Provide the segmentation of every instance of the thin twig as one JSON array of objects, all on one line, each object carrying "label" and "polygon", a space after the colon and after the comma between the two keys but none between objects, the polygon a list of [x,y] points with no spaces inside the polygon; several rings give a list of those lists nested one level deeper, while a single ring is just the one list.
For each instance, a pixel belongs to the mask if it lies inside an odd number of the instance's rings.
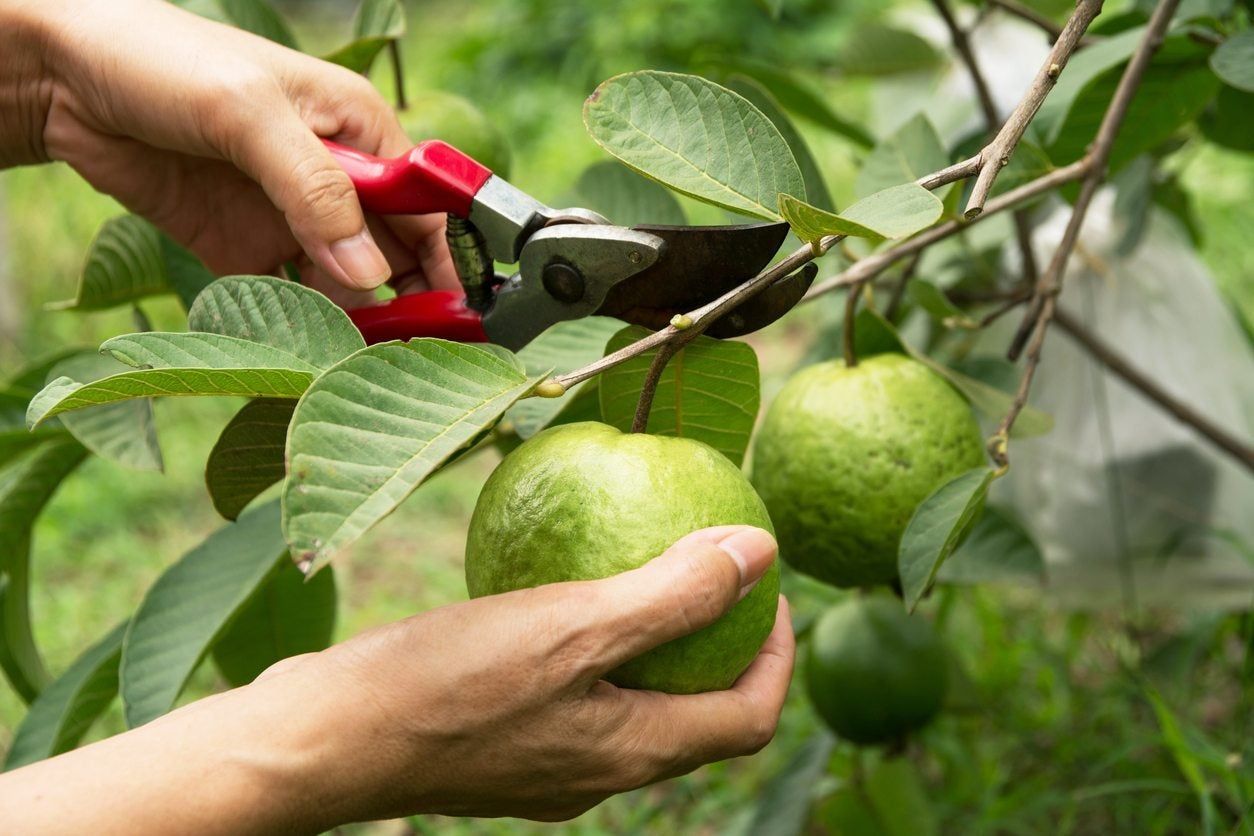
[{"label": "thin twig", "polygon": [[858,363],[855,342],[856,337],[855,330],[857,307],[865,286],[865,282],[851,286],[848,290],[845,302],[842,335],[842,351],[845,365],[850,368],[856,367]]},{"label": "thin twig", "polygon": [[1181,422],[1192,428],[1247,469],[1254,472],[1254,447],[1198,412],[1185,402],[1169,393],[1149,376],[1132,365],[1062,309],[1056,309],[1054,319],[1058,327],[1109,370],[1145,397]]},{"label": "thin twig", "polygon": [[903,300],[907,286],[913,277],[921,258],[922,253],[916,253],[910,258],[893,288],[889,301],[884,312],[885,319],[891,322],[898,311]]},{"label": "thin twig", "polygon": [[1017,418],[1026,404],[1049,325],[1056,313],[1056,302],[1066,268],[1093,197],[1104,179],[1111,150],[1132,100],[1180,0],[1160,0],[1150,19],[1145,32],[1122,76],[1087,155],[1087,168],[1067,226],[1050,262],[1040,278],[1025,321],[1031,334],[1024,370],[1012,405],[989,443],[989,449],[996,463],[1003,468],[1008,465],[1007,440]]},{"label": "thin twig", "polygon": [[1030,297],[1030,291],[1005,300],[1002,304],[983,316],[978,322],[976,326],[976,330],[981,330],[988,327],[1006,314],[1028,301]]},{"label": "thin twig", "polygon": [[1014,150],[1048,94],[1052,89],[1087,28],[1102,9],[1102,0],[1079,0],[1075,9],[1023,98],[994,138],[981,152],[982,166],[977,176],[965,209],[966,216],[973,217],[983,211],[997,176],[1008,163]]},{"label": "thin twig", "polygon": [[984,213],[969,220],[952,220],[931,228],[893,247],[877,252],[858,261],[840,273],[813,286],[805,298],[809,300],[841,287],[845,287],[875,276],[902,258],[915,254],[992,216],[1061,186],[1082,178],[1087,170],[1087,160],[1081,160],[1058,169],[999,195],[988,203]]},{"label": "thin twig", "polygon": [[994,6],[1012,15],[1031,23],[1041,29],[1049,36],[1051,43],[1056,42],[1064,29],[1048,17],[1034,9],[1016,0],[987,0],[988,6]]},{"label": "thin twig", "polygon": [[632,433],[642,433],[646,430],[649,416],[660,379],[668,363],[685,345],[686,341],[677,340],[660,346],[648,369],[643,383],[631,429]]},{"label": "thin twig", "polygon": [[[931,0],[949,30],[952,43],[962,59],[979,99],[989,136],[995,138],[1001,125],[987,80],[973,52],[967,33],[958,26],[946,0]],[[1013,225],[1017,244],[1020,252],[1024,279],[1035,283],[1037,276],[1037,269],[1031,241],[1031,230],[1026,211],[1016,209],[1012,214]],[[984,159],[984,166],[990,165],[991,156]]]},{"label": "thin twig", "polygon": [[930,0],[950,33],[952,43],[960,58],[967,67],[982,112],[986,123],[995,126],[999,121],[995,103],[985,77],[979,68],[966,32],[959,26],[946,0]]},{"label": "thin twig", "polygon": [[404,69],[398,40],[393,39],[388,41],[389,56],[393,72],[395,92],[396,109],[402,111],[407,109],[407,99],[405,89]]}]

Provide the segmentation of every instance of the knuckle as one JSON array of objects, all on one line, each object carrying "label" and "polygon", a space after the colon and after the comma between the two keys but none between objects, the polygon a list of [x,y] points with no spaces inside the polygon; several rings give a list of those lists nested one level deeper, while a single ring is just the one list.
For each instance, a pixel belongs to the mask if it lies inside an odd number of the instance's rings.
[{"label": "knuckle", "polygon": [[581,614],[600,612],[594,584],[578,582],[552,585],[530,590],[530,607],[532,614],[532,628],[540,638],[541,645],[547,649],[547,667],[552,674],[562,681],[573,681],[592,675],[606,651],[603,624]]},{"label": "knuckle", "polygon": [[246,68],[229,73],[217,75],[201,85],[195,97],[196,110],[200,115],[207,134],[217,137],[222,145],[230,145],[225,134],[235,128],[241,133],[247,133],[247,126],[257,118],[262,118],[270,110],[275,94],[281,92],[277,82],[265,72]]},{"label": "knuckle", "polygon": [[301,162],[293,173],[295,182],[299,184],[299,189],[293,205],[287,208],[289,212],[300,217],[303,222],[318,225],[335,221],[350,221],[353,216],[352,208],[355,204],[355,190],[349,178],[340,170],[323,165],[321,160],[311,157]]},{"label": "knuckle", "polygon": [[724,554],[712,548],[693,551],[686,556],[683,571],[684,582],[679,589],[679,606],[681,614],[693,629],[712,623],[726,610],[730,603],[734,585],[724,565],[727,560]]},{"label": "knuckle", "polygon": [[751,715],[746,723],[742,740],[742,755],[755,754],[767,746],[773,738],[776,732],[778,724],[778,717],[759,711]]}]

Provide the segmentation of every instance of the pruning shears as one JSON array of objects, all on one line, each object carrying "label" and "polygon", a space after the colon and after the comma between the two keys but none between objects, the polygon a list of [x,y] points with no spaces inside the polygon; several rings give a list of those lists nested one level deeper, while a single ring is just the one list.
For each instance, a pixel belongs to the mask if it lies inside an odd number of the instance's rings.
[{"label": "pruning shears", "polygon": [[[724,226],[619,226],[587,208],[552,209],[504,180],[466,154],[441,141],[429,139],[397,158],[382,159],[326,140],[326,144],[353,182],[364,210],[378,214],[448,213],[447,240],[463,290],[417,292],[349,312],[368,342],[436,336],[464,342],[492,342],[517,351],[555,323],[593,315],[609,316],[655,329],[665,326],[675,314],[698,308],[757,274],[777,252],[788,231],[787,223],[758,223]],[[706,333],[719,337],[738,336],[759,329],[780,317],[802,299],[815,275],[810,266],[774,284],[712,324]],[[496,273],[495,263],[517,264],[517,272],[507,277]]]}]

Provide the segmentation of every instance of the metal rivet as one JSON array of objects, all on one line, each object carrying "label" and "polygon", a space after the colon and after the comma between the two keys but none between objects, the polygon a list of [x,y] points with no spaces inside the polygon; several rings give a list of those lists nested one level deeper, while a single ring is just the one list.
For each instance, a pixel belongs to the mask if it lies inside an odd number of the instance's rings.
[{"label": "metal rivet", "polygon": [[570,303],[578,302],[584,296],[586,287],[584,277],[574,266],[561,262],[554,262],[545,266],[542,272],[542,283],[546,291],[555,299],[561,302]]},{"label": "metal rivet", "polygon": [[642,260],[642,256],[640,252],[636,250],[633,250],[628,253],[628,259],[631,263],[635,264],[639,264]]}]

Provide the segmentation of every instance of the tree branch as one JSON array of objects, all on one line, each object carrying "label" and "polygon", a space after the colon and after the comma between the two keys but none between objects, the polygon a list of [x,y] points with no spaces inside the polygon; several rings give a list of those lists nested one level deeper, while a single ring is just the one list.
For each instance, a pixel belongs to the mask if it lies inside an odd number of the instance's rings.
[{"label": "tree branch", "polygon": [[1137,369],[1063,310],[1058,308],[1054,313],[1054,322],[1081,347],[1108,369],[1149,400],[1181,422],[1192,428],[1249,470],[1254,472],[1254,448],[1168,392],[1145,373]]},{"label": "tree branch", "polygon": [[1024,370],[1013,404],[989,444],[989,450],[997,464],[1003,468],[1008,465],[1007,440],[1017,418],[1026,404],[1033,377],[1038,366],[1044,341],[1049,325],[1056,313],[1056,301],[1070,256],[1076,246],[1081,228],[1093,197],[1104,179],[1111,150],[1132,100],[1180,0],[1160,0],[1151,17],[1141,41],[1126,67],[1086,157],[1087,167],[1070,219],[1057,249],[1039,280],[1027,315],[1020,333],[1031,333]]},{"label": "tree branch", "polygon": [[865,281],[850,287],[846,295],[842,333],[842,351],[845,364],[850,368],[854,367],[858,364],[855,342],[855,323],[858,304],[865,286]]},{"label": "tree branch", "polygon": [[[692,340],[720,317],[802,266],[825,254],[845,237],[832,235],[797,250],[722,296],[687,314],[687,328],[669,326],[594,362],[548,381],[554,389],[567,388],[656,347],[679,339],[682,333]],[[933,243],[961,231],[966,224],[952,221],[926,231],[898,246],[875,254],[856,263],[844,273],[812,289],[807,299],[836,288],[868,280],[902,257],[919,252]],[[1003,210],[1084,175],[1083,163],[1078,162],[1051,172],[987,202],[987,215]],[[1039,78],[1028,90],[1024,99],[991,144],[1003,149],[1007,159],[1062,67],[1059,62],[1048,85],[1042,85]],[[915,183],[930,190],[977,175],[984,176],[989,169],[987,148],[979,154],[919,178]],[[1067,37],[1056,45],[1051,57],[1061,57],[1062,63],[1074,47],[1074,42],[1100,10],[1102,0],[1081,0],[1063,32]],[[1053,66],[1047,63],[1044,74]],[[1012,124],[1017,118],[1022,124]]]},{"label": "tree branch", "polygon": [[[1063,28],[1048,17],[1034,9],[1016,0],[987,0],[987,4],[1000,9],[1032,24],[1043,30],[1049,37],[1051,42],[1056,42],[1063,32]],[[1080,44],[1084,44],[1083,38]]]},{"label": "tree branch", "polygon": [[982,166],[977,176],[965,209],[966,217],[974,217],[983,211],[997,176],[1009,162],[1011,155],[1048,94],[1052,90],[1066,63],[1093,19],[1100,13],[1103,4],[1102,0],[1079,0],[1075,9],[1023,98],[994,138],[981,152]]},{"label": "tree branch", "polygon": [[994,129],[999,120],[992,94],[985,78],[979,68],[966,32],[958,24],[946,0],[930,0],[949,31],[953,45],[968,70],[985,122]]},{"label": "tree branch", "polygon": [[690,340],[676,339],[675,341],[661,345],[648,369],[643,383],[631,429],[632,433],[642,433],[646,431],[648,419],[660,379],[668,363]]}]

